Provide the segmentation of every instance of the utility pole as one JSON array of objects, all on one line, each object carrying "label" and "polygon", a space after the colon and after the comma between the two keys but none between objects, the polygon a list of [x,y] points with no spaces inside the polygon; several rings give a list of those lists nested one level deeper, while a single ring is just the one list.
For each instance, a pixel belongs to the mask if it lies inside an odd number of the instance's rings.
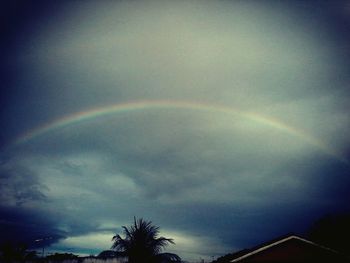
[{"label": "utility pole", "polygon": [[53,238],[51,237],[43,237],[45,238],[36,239],[35,242],[42,242],[42,258],[44,258],[44,256],[45,250],[44,252],[45,247],[45,243],[43,241],[49,240]]}]

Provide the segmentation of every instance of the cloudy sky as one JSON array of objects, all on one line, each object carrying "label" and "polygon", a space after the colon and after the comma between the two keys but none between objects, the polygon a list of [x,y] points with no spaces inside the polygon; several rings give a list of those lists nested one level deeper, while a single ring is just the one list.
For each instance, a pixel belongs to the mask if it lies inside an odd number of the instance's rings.
[{"label": "cloudy sky", "polygon": [[350,50],[350,2],[344,1],[37,1],[9,1],[1,9],[1,31],[0,164],[0,219],[1,241],[15,237],[37,246],[47,245],[47,251],[60,251],[84,254],[95,254],[110,248],[112,235],[121,231],[121,226],[130,224],[135,216],[150,220],[161,227],[161,235],[174,238],[176,244],[168,249],[188,260],[208,259],[254,245],[289,232],[303,233],[314,221],[325,214],[349,212],[350,168],[349,68]]}]

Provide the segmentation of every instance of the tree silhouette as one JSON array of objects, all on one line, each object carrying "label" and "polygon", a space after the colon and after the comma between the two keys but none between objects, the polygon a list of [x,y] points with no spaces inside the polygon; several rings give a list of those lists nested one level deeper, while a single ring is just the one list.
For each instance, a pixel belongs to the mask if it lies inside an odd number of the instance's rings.
[{"label": "tree silhouette", "polygon": [[8,263],[13,262],[24,262],[27,260],[33,260],[37,258],[36,252],[34,251],[28,251],[27,248],[26,244],[21,242],[15,242],[7,241],[9,242],[5,242],[0,245],[0,262],[4,262]]},{"label": "tree silhouette", "polygon": [[165,246],[169,244],[174,244],[174,241],[171,239],[163,237],[158,237],[159,233],[159,227],[153,225],[151,221],[146,221],[141,218],[137,220],[134,216],[134,223],[129,227],[122,226],[125,237],[126,238],[122,238],[119,234],[112,237],[112,241],[114,242],[111,248],[116,250],[116,251],[124,253],[128,258],[128,263],[155,263],[178,262],[182,262],[179,256],[175,254],[171,253],[161,253]]},{"label": "tree silhouette", "polygon": [[101,252],[100,252],[97,257],[99,258],[106,259],[113,258],[124,257],[125,255],[124,253],[115,251],[113,250],[105,250]]}]

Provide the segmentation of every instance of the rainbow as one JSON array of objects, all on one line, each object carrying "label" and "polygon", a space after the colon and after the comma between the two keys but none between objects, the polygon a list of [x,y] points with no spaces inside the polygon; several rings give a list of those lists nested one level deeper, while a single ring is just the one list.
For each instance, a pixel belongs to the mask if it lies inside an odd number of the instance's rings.
[{"label": "rainbow", "polygon": [[304,131],[288,125],[276,119],[256,113],[252,112],[241,111],[233,108],[220,105],[200,103],[196,102],[156,100],[147,100],[145,101],[133,101],[125,103],[115,104],[79,112],[52,121],[44,125],[29,131],[15,140],[14,145],[20,145],[40,136],[61,128],[72,125],[76,125],[82,122],[92,120],[107,115],[120,114],[128,112],[152,109],[181,109],[203,111],[225,114],[243,118],[276,129],[280,131],[299,138],[305,142],[318,148],[327,154],[337,158],[342,161],[347,162],[345,157],[327,144],[320,140],[310,135]]}]

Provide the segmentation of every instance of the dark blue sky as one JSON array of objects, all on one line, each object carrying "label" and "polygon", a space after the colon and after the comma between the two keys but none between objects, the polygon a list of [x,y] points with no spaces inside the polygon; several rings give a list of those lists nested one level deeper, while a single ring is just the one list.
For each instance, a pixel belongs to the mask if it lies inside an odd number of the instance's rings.
[{"label": "dark blue sky", "polygon": [[350,4],[345,1],[204,1],[198,2],[152,1],[148,2],[120,1],[8,1],[1,10],[1,39],[0,154],[0,225],[1,241],[20,237],[33,245],[39,245],[33,240],[47,238],[47,251],[61,251],[88,254],[110,248],[112,236],[133,221],[133,216],[142,217],[160,226],[162,235],[174,238],[176,245],[168,248],[188,260],[209,259],[291,232],[304,233],[315,220],[326,214],[349,212],[350,167],[349,162],[350,129],[349,106]]}]

